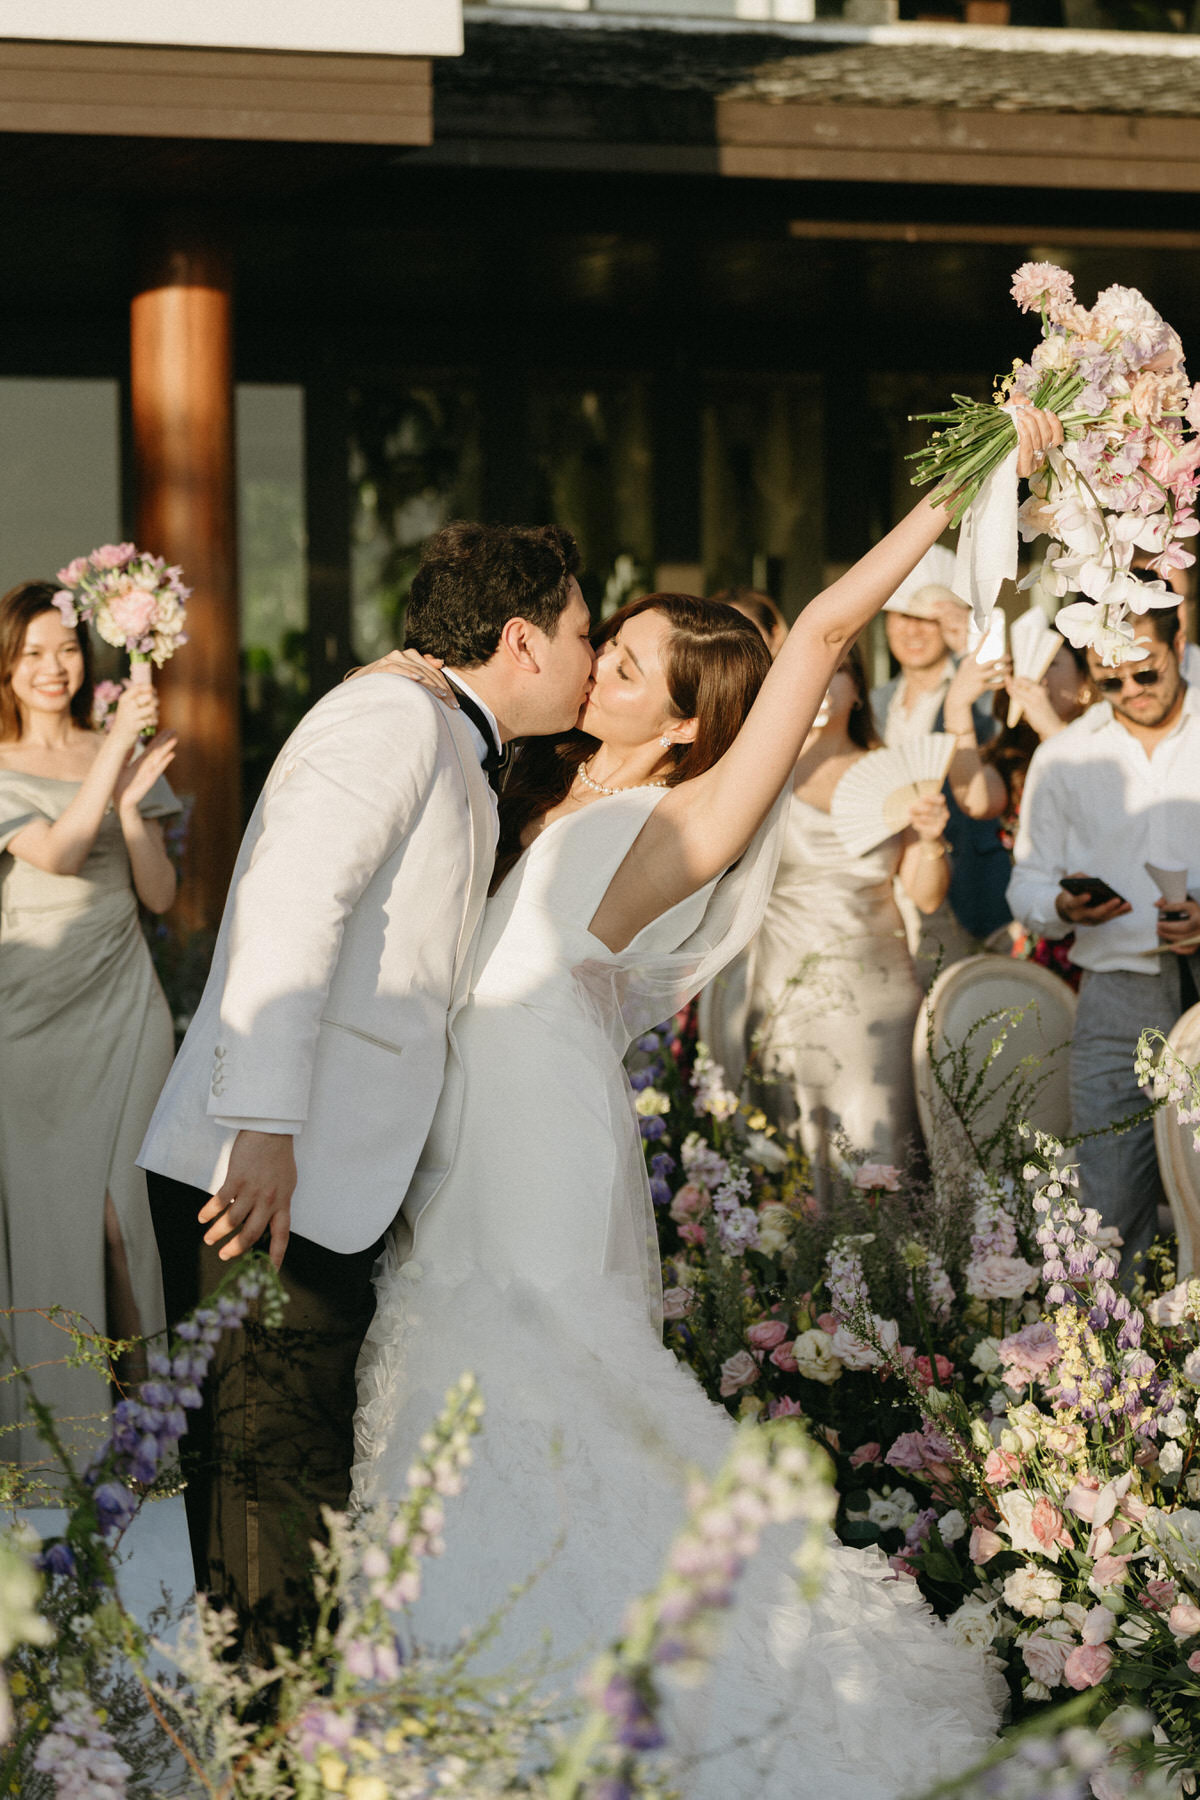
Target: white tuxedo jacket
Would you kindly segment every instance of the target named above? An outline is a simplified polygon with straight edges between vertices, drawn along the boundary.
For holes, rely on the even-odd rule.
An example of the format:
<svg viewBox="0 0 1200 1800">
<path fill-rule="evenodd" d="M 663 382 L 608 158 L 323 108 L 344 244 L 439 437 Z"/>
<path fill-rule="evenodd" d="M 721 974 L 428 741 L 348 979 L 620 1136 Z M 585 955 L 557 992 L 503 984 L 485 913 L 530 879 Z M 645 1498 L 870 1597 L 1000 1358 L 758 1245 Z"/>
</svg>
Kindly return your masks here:
<svg viewBox="0 0 1200 1800">
<path fill-rule="evenodd" d="M 442 1090 L 451 1018 L 466 997 L 478 928 L 492 870 L 497 831 L 496 807 L 465 718 L 407 680 L 380 673 L 342 686 L 320 701 L 293 732 L 274 765 L 244 837 L 202 999 L 154 1113 L 139 1164 L 211 1193 L 221 1186 L 238 1126 L 294 1130 L 298 1181 L 292 1204 L 292 1229 L 337 1252 L 365 1249 L 393 1222 L 401 1206 Z"/>
</svg>

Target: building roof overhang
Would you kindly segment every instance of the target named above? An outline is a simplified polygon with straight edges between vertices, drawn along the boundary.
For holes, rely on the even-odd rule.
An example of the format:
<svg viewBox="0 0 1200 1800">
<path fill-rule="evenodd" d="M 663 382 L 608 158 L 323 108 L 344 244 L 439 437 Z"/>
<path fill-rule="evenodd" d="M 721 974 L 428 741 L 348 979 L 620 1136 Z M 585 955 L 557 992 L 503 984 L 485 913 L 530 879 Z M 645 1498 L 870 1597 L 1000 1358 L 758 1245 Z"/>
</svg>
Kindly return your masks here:
<svg viewBox="0 0 1200 1800">
<path fill-rule="evenodd" d="M 1174 191 L 1200 190 L 1200 37 L 917 25 L 859 27 L 833 22 L 791 27 L 590 14 L 520 12 L 468 5 L 465 57 L 439 65 L 435 77 L 435 143 L 425 159 L 493 165 L 687 172 L 795 180 Z"/>
</svg>

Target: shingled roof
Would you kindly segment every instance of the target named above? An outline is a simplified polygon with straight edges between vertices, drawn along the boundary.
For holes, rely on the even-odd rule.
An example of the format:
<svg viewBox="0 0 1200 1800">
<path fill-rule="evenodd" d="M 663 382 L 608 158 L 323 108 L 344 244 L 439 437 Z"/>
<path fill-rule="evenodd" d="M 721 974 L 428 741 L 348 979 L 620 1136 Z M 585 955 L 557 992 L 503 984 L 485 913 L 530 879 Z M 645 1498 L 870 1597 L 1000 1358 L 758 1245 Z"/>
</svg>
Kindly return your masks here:
<svg viewBox="0 0 1200 1800">
<path fill-rule="evenodd" d="M 813 104 L 1200 117 L 1200 55 L 1180 55 L 1187 41 L 1171 41 L 1169 51 L 1157 35 L 980 30 L 939 33 L 940 28 L 854 31 L 838 42 L 833 24 L 819 28 L 694 30 L 583 20 L 572 14 L 520 23 L 480 7 L 468 9 L 465 56 L 438 62 L 435 78 L 439 93 L 447 98 L 505 91 L 546 98 L 551 92 L 686 95 Z M 1035 37 L 1045 38 L 1045 48 L 1026 48 Z M 1090 40 L 1089 49 L 1065 47 Z"/>
<path fill-rule="evenodd" d="M 466 10 L 466 54 L 435 66 L 435 160 L 470 160 L 478 163 L 710 172 L 802 180 L 905 181 L 1170 192 L 1200 189 L 1200 38 L 907 25 L 866 28 L 832 22 L 779 28 L 636 20 L 590 14 L 503 13 L 475 5 Z"/>
</svg>

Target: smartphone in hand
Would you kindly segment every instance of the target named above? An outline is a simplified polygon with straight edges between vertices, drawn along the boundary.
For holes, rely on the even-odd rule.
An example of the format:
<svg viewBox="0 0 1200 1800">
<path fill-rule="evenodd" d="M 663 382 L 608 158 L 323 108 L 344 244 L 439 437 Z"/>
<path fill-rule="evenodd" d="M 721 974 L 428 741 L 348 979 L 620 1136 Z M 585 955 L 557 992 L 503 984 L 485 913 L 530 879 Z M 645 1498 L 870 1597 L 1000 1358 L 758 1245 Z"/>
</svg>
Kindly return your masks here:
<svg viewBox="0 0 1200 1800">
<path fill-rule="evenodd" d="M 1102 878 L 1089 876 L 1069 876 L 1061 879 L 1060 885 L 1063 890 L 1075 897 L 1085 897 L 1090 907 L 1099 907 L 1111 901 L 1118 901 L 1124 903 L 1124 898 L 1106 882 Z"/>
</svg>

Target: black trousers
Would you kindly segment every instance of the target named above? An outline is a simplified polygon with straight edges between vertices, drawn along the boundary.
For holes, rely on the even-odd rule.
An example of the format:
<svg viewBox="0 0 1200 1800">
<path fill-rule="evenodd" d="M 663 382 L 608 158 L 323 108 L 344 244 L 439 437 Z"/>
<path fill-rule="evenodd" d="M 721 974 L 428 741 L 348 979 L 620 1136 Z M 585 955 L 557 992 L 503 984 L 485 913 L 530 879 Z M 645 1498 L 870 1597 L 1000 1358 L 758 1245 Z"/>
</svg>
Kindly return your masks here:
<svg viewBox="0 0 1200 1800">
<path fill-rule="evenodd" d="M 204 1408 L 189 1415 L 189 1429 L 180 1446 L 188 1524 L 198 1589 L 238 1613 L 244 1653 L 270 1667 L 272 1643 L 296 1645 L 315 1622 L 310 1542 L 325 1539 L 320 1507 L 344 1510 L 350 1497 L 356 1360 L 375 1310 L 372 1270 L 383 1240 L 358 1253 L 340 1255 L 293 1233 L 280 1275 L 289 1297 L 281 1328 L 266 1330 L 253 1310 L 242 1330 L 223 1334 L 203 1390 Z M 202 1191 L 150 1171 L 147 1176 L 151 1211 L 162 1266 L 167 1316 L 174 1325 L 214 1290 L 231 1266 L 204 1242 L 197 1214 L 209 1196 Z"/>
</svg>

